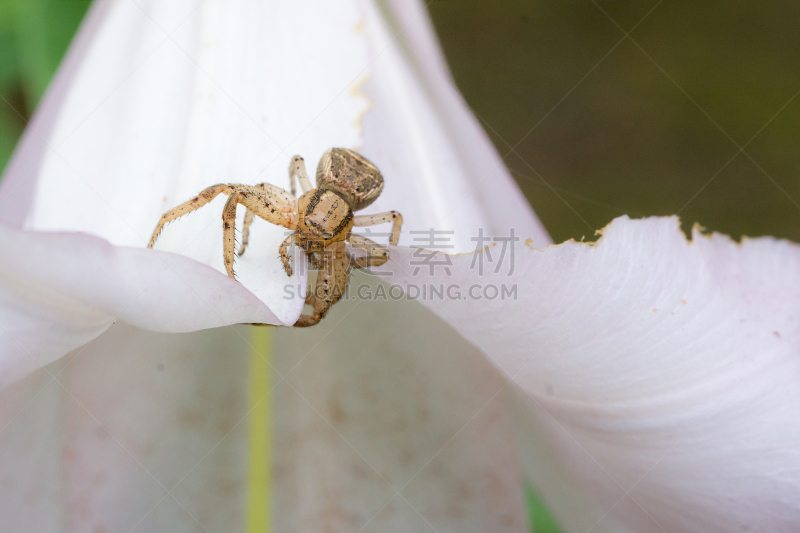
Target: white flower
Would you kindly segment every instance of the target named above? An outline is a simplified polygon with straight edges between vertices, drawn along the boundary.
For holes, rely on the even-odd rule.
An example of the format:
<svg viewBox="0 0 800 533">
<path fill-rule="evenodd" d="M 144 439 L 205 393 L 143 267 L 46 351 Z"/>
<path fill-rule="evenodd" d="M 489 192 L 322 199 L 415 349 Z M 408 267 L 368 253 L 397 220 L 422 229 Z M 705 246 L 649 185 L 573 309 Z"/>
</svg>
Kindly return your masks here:
<svg viewBox="0 0 800 533">
<path fill-rule="evenodd" d="M 451 274 L 430 276 L 406 247 L 392 250 L 390 284 L 516 287 L 517 299 L 429 298 L 420 303 L 363 298 L 338 303 L 322 323 L 308 330 L 274 330 L 273 522 L 276 531 L 524 531 L 527 527 L 523 491 L 526 479 L 536 487 L 567 531 L 791 531 L 800 520 L 797 460 L 797 301 L 800 250 L 794 245 L 763 238 L 738 245 L 721 236 L 683 238 L 674 219 L 615 220 L 597 245 L 575 243 L 546 247 L 548 238 L 455 90 L 419 1 L 168 2 L 121 0 L 95 4 L 5 174 L 0 191 L 0 393 L 0 515 L 9 531 L 242 531 L 246 502 L 249 326 L 206 329 L 242 322 L 294 323 L 303 302 L 284 298 L 285 285 L 305 285 L 304 274 L 287 281 L 276 256 L 283 232 L 263 221 L 254 223 L 248 253 L 236 261 L 242 284 L 225 277 L 221 259 L 221 198 L 167 228 L 154 251 L 143 248 L 161 213 L 216 182 L 267 182 L 286 187 L 289 156 L 299 152 L 312 165 L 331 146 L 357 148 L 380 167 L 387 188 L 370 210 L 399 209 L 407 222 L 401 244 L 415 245 L 410 230 L 452 230 L 455 252 L 471 251 L 475 234 L 520 236 L 513 271 L 477 275 L 471 254 L 452 258 Z M 374 293 L 386 285 L 359 273 L 350 286 Z"/>
<path fill-rule="evenodd" d="M 677 217 L 634 221 L 622 216 L 606 228 L 600 241 L 593 245 L 571 242 L 539 251 L 520 246 L 512 274 L 502 281 L 518 289 L 520 299 L 484 300 L 479 310 L 469 301 L 450 299 L 437 303 L 422 302 L 482 350 L 513 383 L 520 448 L 525 469 L 567 531 L 795 531 L 800 523 L 797 447 L 800 443 L 800 426 L 794 414 L 800 406 L 798 343 L 800 308 L 800 246 L 771 238 L 747 239 L 741 245 L 720 234 L 705 236 L 696 228 L 690 243 L 680 231 Z M 424 271 L 409 277 L 411 253 L 397 249 L 392 258 L 398 266 L 393 283 L 420 285 L 433 282 Z M 487 284 L 471 267 L 471 256 L 453 257 L 453 275 L 462 287 Z"/>
</svg>

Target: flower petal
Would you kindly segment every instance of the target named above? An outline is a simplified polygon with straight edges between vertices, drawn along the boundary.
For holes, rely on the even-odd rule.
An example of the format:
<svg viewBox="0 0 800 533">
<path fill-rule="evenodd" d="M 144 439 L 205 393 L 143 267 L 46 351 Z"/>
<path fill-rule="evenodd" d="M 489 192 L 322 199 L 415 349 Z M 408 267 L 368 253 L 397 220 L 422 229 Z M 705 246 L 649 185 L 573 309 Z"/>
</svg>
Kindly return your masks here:
<svg viewBox="0 0 800 533">
<path fill-rule="evenodd" d="M 206 186 L 221 181 L 250 181 L 224 177 L 242 175 L 283 185 L 286 152 L 276 153 L 264 134 L 273 123 L 275 136 L 313 161 L 330 145 L 358 146 L 359 116 L 368 103 L 355 92 L 372 72 L 363 90 L 375 100 L 375 109 L 365 117 L 363 152 L 382 168 L 388 187 L 373 209 L 400 209 L 413 229 L 460 228 L 453 244 L 460 250 L 472 249 L 469 229 L 503 230 L 508 223 L 523 227 L 543 245 L 548 239 L 444 72 L 425 74 L 426 62 L 414 54 L 438 53 L 432 38 L 404 50 L 396 34 L 426 18 L 421 4 L 414 6 L 417 16 L 398 28 L 408 11 L 395 5 L 396 18 L 377 11 L 371 2 L 360 2 L 367 21 L 360 28 L 354 4 L 282 4 L 288 12 L 254 17 L 260 4 L 202 5 L 181 25 L 180 5 L 142 4 L 141 14 L 122 2 L 103 4 L 92 15 L 107 17 L 80 66 L 79 73 L 111 73 L 110 93 L 86 119 L 71 111 L 46 137 L 58 140 L 55 154 L 43 161 L 25 228 L 40 230 L 75 230 L 95 233 L 117 245 L 142 246 L 160 213 Z M 393 330 L 398 339 L 382 350 L 409 368 L 382 368 L 371 388 L 390 394 L 383 401 L 365 405 L 356 387 L 364 383 L 365 375 L 333 371 L 317 382 L 298 365 L 298 379 L 279 401 L 287 407 L 308 406 L 297 418 L 279 421 L 280 434 L 302 436 L 308 447 L 290 447 L 278 458 L 291 468 L 280 486 L 303 492 L 314 486 L 303 476 L 310 468 L 351 465 L 353 470 L 331 473 L 319 487 L 342 490 L 338 499 L 294 500 L 279 508 L 286 523 L 363 524 L 379 530 L 420 530 L 425 522 L 443 531 L 520 531 L 525 527 L 522 487 L 505 410 L 492 395 L 500 389 L 497 375 L 476 352 L 417 308 L 386 304 L 388 312 L 365 316 L 333 343 L 336 353 L 350 354 L 360 346 L 362 358 L 373 355 L 379 324 L 408 323 L 431 348 L 407 352 L 403 328 Z M 183 253 L 220 270 L 219 200 L 167 230 L 158 248 Z M 280 272 L 274 253 L 282 234 L 267 224 L 256 223 L 253 237 L 271 257 L 262 259 L 249 251 L 238 264 L 243 283 L 259 292 L 249 273 L 270 263 L 265 272 Z M 331 382 L 356 396 L 341 412 L 359 416 L 340 430 L 352 448 L 344 448 L 331 435 L 327 419 L 309 417 L 309 411 L 330 407 Z M 68 109 L 92 108 L 80 98 L 103 91 L 75 81 L 68 97 L 80 100 Z M 259 66 L 266 62 L 288 82 L 278 89 L 274 78 L 259 84 Z M 399 424 L 416 424 L 412 431 L 384 427 L 386 409 L 397 409 Z M 369 482 L 360 483 L 349 474 L 365 469 L 348 450 L 365 456 Z M 404 447 L 387 450 L 374 447 L 382 432 Z M 252 50 L 273 52 L 291 35 L 293 45 L 266 60 Z M 123 66 L 142 61 L 132 72 L 118 70 L 119 49 L 125 50 Z M 338 43 L 320 55 L 320 35 Z M 150 23 L 174 33 L 162 41 Z M 276 40 L 252 47 L 252 35 Z M 306 332 L 303 339 L 323 341 L 322 333 Z M 295 340 L 299 333 L 286 331 L 279 336 Z M 261 109 L 269 120 L 261 124 Z M 332 100 L 316 100 L 323 93 Z M 303 25 L 285 23 L 303 19 Z M 6 183 L 24 183 L 16 177 Z"/>
<path fill-rule="evenodd" d="M 13 459 L 0 462 L 4 498 L 0 499 L 0 514 L 5 517 L 3 531 L 197 531 L 217 532 L 243 530 L 246 473 L 247 385 L 248 345 L 243 339 L 246 327 L 217 329 L 188 334 L 157 334 L 118 324 L 81 350 L 14 385 L 0 395 L 0 456 Z"/>
<path fill-rule="evenodd" d="M 9 166 L 0 193 L 2 220 L 36 231 L 76 231 L 100 236 L 116 246 L 144 247 L 161 214 L 217 182 L 259 183 L 264 181 L 287 187 L 289 156 L 300 152 L 313 164 L 328 147 L 359 145 L 362 132 L 358 120 L 369 103 L 348 89 L 357 87 L 366 61 L 366 39 L 354 29 L 361 16 L 355 4 L 292 2 L 265 5 L 253 0 L 227 3 L 165 2 L 125 2 L 98 2 L 91 10 L 75 44 Z M 274 323 L 293 323 L 298 313 L 298 303 L 284 296 L 283 288 L 288 282 L 276 252 L 286 230 L 257 219 L 253 226 L 248 252 L 236 262 L 237 278 L 280 317 Z M 221 212 L 225 199 L 221 196 L 202 209 L 166 229 L 156 247 L 196 259 L 223 273 Z M 213 283 L 218 291 L 230 285 L 220 277 Z M 238 224 L 241 229 L 245 209 L 240 209 Z M 230 324 L 240 318 L 221 315 Z M 303 16 L 311 9 L 315 17 Z M 335 47 L 322 45 L 333 40 Z"/>
<path fill-rule="evenodd" d="M 64 532 L 65 503 L 63 496 L 61 473 L 61 444 L 58 434 L 60 426 L 62 390 L 45 371 L 41 369 L 25 379 L 0 392 L 0 458 L 0 486 L 3 496 L 0 500 L 0 513 L 4 518 L 3 528 L 12 533 L 32 531 Z"/>
<path fill-rule="evenodd" d="M 482 227 L 489 235 L 513 227 L 531 237 L 536 246 L 543 246 L 552 242 L 451 80 L 441 56 L 424 3 L 417 1 L 364 2 L 367 31 L 371 38 L 373 61 L 370 66 L 373 76 L 363 89 L 375 105 L 364 118 L 364 145 L 361 151 L 378 164 L 386 178 L 385 192 L 369 209 L 377 211 L 396 209 L 404 215 L 406 229 L 402 244 L 414 245 L 415 237 L 408 231 L 452 231 L 449 244 L 455 252 L 473 251 L 476 245 L 469 239 Z"/>
<path fill-rule="evenodd" d="M 286 323 L 286 317 L 278 317 L 243 286 L 205 266 L 183 257 L 164 252 L 156 253 L 145 249 L 113 246 L 96 237 L 74 233 L 59 234 L 16 230 L 0 225 L 0 255 L 4 266 L 0 273 L 0 382 L 1 388 L 93 339 L 117 320 L 150 330 L 180 332 L 223 326 L 235 322 L 254 321 L 270 323 Z M 299 314 L 303 302 L 295 301 L 294 314 Z M 294 283 L 303 283 L 302 279 L 295 274 Z"/>
<path fill-rule="evenodd" d="M 227 3 L 165 2 L 100 1 L 93 5 L 76 40 L 7 169 L 0 190 L 0 220 L 33 231 L 83 232 L 98 236 L 119 247 L 144 247 L 160 214 L 220 181 L 288 185 L 287 164 L 292 153 L 301 153 L 314 162 L 330 145 L 355 146 L 362 136 L 358 119 L 369 103 L 354 91 L 367 64 L 366 39 L 354 28 L 361 17 L 356 5 L 300 2 L 269 4 L 245 0 Z M 113 250 L 99 240 L 74 237 L 52 238 L 1 230 L 14 246 L 2 250 L 8 285 L 3 291 L 9 321 L 4 336 L 3 383 L 9 383 L 37 366 L 23 351 L 43 365 L 93 338 L 116 318 L 156 331 L 184 331 L 239 322 L 292 324 L 301 311 L 302 299 L 286 297 L 284 286 L 305 286 L 305 269 L 297 269 L 294 278 L 287 278 L 276 252 L 286 230 L 257 219 L 253 225 L 248 253 L 236 260 L 237 278 L 264 304 L 260 305 L 224 276 L 220 215 L 224 196 L 166 229 L 155 247 L 204 262 L 223 276 L 167 254 Z M 18 259 L 21 250 L 36 261 Z M 320 45 L 331 40 L 336 47 Z"/>
<path fill-rule="evenodd" d="M 521 469 L 504 399 L 499 393 L 503 386 L 499 375 L 482 354 L 431 313 L 414 303 L 367 297 L 387 288 L 373 277 L 356 274 L 351 281 L 351 291 L 359 291 L 361 296 L 337 304 L 326 320 L 308 331 L 278 331 L 276 335 L 276 373 L 286 377 L 275 387 L 275 524 L 278 531 L 343 531 L 518 532 L 527 530 Z"/>
<path fill-rule="evenodd" d="M 357 273 L 350 279 L 349 299 L 336 304 L 323 322 L 308 331 L 276 331 L 277 371 L 286 378 L 276 386 L 275 517 L 278 530 L 387 531 L 525 531 L 527 526 L 520 466 L 499 376 L 478 352 L 443 323 L 417 305 L 373 297 L 383 284 Z M 368 211 L 399 210 L 404 216 L 406 229 L 401 242 L 412 243 L 410 231 L 458 229 L 449 243 L 461 251 L 475 249 L 470 239 L 477 228 L 506 232 L 508 223 L 527 230 L 542 246 L 550 241 L 442 68 L 444 64 L 426 61 L 439 54 L 423 4 L 414 2 L 391 5 L 363 2 L 366 18 L 364 29 L 372 44 L 372 76 L 363 89 L 374 105 L 364 118 L 364 154 L 378 164 L 387 181 L 384 192 Z"/>
<path fill-rule="evenodd" d="M 623 216 L 608 226 L 598 244 L 567 243 L 538 250 L 518 245 L 512 273 L 480 274 L 471 256 L 452 256 L 452 278 L 431 277 L 424 268 L 413 277 L 413 251 L 393 249 L 393 281 L 404 286 L 446 282 L 457 284 L 463 292 L 477 286 L 482 300 L 454 298 L 422 302 L 484 351 L 521 391 L 522 419 L 532 426 L 522 433 L 547 436 L 537 444 L 550 450 L 565 477 L 533 475 L 533 480 L 569 530 L 580 531 L 600 523 L 613 529 L 718 531 L 749 530 L 790 531 L 800 522 L 800 470 L 794 451 L 800 443 L 800 429 L 794 414 L 800 406 L 800 359 L 796 358 L 800 309 L 800 246 L 771 238 L 747 239 L 740 245 L 721 235 L 705 237 L 696 230 L 691 243 L 682 236 L 677 219 L 630 220 Z M 594 503 L 576 514 L 577 501 L 558 501 L 559 485 L 584 487 Z M 516 298 L 490 299 L 482 289 L 492 286 L 518 290 Z"/>
</svg>

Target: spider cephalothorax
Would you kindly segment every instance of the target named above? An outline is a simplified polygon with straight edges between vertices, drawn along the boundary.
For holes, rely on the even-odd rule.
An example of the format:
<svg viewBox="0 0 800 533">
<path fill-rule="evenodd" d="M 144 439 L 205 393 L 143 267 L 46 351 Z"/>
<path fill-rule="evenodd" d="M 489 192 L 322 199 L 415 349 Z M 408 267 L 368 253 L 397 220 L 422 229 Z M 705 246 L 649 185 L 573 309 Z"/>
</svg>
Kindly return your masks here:
<svg viewBox="0 0 800 533">
<path fill-rule="evenodd" d="M 298 212 L 300 216 L 297 229 L 298 234 L 308 235 L 309 238 L 320 238 L 326 241 L 343 240 L 353 225 L 353 210 L 341 196 L 329 190 L 319 189 L 314 189 L 302 195 L 298 201 Z"/>
<path fill-rule="evenodd" d="M 234 278 L 235 222 L 237 204 L 243 204 L 247 209 L 245 217 L 239 256 L 244 253 L 254 215 L 294 231 L 280 244 L 279 253 L 288 276 L 292 273 L 288 248 L 293 243 L 304 249 L 311 265 L 319 270 L 315 291 L 309 291 L 305 301 L 314 307 L 313 315 L 301 315 L 294 326 L 309 326 L 315 324 L 324 317 L 328 310 L 341 296 L 348 282 L 351 268 L 364 268 L 383 264 L 388 260 L 389 251 L 371 240 L 351 233 L 353 226 L 369 226 L 386 222 L 393 222 L 390 245 L 397 245 L 403 218 L 396 210 L 373 215 L 354 216 L 354 212 L 368 206 L 380 195 L 384 184 L 382 175 L 375 166 L 353 150 L 334 148 L 324 153 L 317 168 L 317 189 L 312 188 L 303 160 L 300 156 L 293 157 L 289 168 L 291 194 L 266 182 L 253 186 L 238 184 L 221 184 L 208 187 L 196 197 L 165 213 L 155 228 L 148 246 L 152 247 L 165 224 L 206 204 L 221 193 L 230 196 L 223 210 L 223 250 L 225 266 L 230 277 Z M 347 251 L 346 242 L 366 252 L 366 257 L 353 257 Z M 298 200 L 295 196 L 295 176 L 300 183 L 303 194 Z"/>
</svg>

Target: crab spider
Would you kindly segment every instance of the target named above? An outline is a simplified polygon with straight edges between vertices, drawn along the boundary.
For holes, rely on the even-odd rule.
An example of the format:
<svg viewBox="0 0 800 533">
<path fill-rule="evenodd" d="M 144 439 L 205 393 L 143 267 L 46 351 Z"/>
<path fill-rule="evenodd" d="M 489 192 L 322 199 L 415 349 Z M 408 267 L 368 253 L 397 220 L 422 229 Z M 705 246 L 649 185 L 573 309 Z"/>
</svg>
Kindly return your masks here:
<svg viewBox="0 0 800 533">
<path fill-rule="evenodd" d="M 367 207 L 379 196 L 384 186 L 383 177 L 377 168 L 365 158 L 352 150 L 335 148 L 325 152 L 319 162 L 316 175 L 317 188 L 312 187 L 302 156 L 293 156 L 289 169 L 291 194 L 266 182 L 253 186 L 238 184 L 219 184 L 207 188 L 194 198 L 165 213 L 157 224 L 148 245 L 151 249 L 165 224 L 197 209 L 208 203 L 221 193 L 230 196 L 223 210 L 223 253 L 225 267 L 229 276 L 234 279 L 235 221 L 237 204 L 247 207 L 239 255 L 243 254 L 248 243 L 249 230 L 255 216 L 293 231 L 278 248 L 286 274 L 291 276 L 292 270 L 288 249 L 293 243 L 303 248 L 311 265 L 319 270 L 315 290 L 308 292 L 305 302 L 313 307 L 312 315 L 301 315 L 294 327 L 306 327 L 318 323 L 326 314 L 330 307 L 340 299 L 348 283 L 351 269 L 382 265 L 389 259 L 389 250 L 365 237 L 351 234 L 353 226 L 369 226 L 389 222 L 393 223 L 389 244 L 397 245 L 403 217 L 396 210 L 372 215 L 354 216 L 354 212 Z M 365 257 L 354 257 L 348 253 L 345 242 L 367 253 Z M 295 196 L 295 177 L 299 183 L 303 193 L 298 200 Z"/>
</svg>

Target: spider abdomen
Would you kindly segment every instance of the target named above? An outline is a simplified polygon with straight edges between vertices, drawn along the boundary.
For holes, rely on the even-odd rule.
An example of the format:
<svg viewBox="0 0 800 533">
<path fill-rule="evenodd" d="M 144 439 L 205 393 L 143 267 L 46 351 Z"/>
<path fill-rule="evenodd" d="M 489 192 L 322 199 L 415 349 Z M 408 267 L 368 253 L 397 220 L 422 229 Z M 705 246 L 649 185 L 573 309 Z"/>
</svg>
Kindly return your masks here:
<svg viewBox="0 0 800 533">
<path fill-rule="evenodd" d="M 384 180 L 379 170 L 371 162 L 361 155 L 349 149 L 333 148 L 324 153 L 319 162 L 316 175 L 317 188 L 335 192 L 347 202 L 353 211 L 358 211 L 371 204 L 382 192 L 384 185 Z"/>
</svg>

